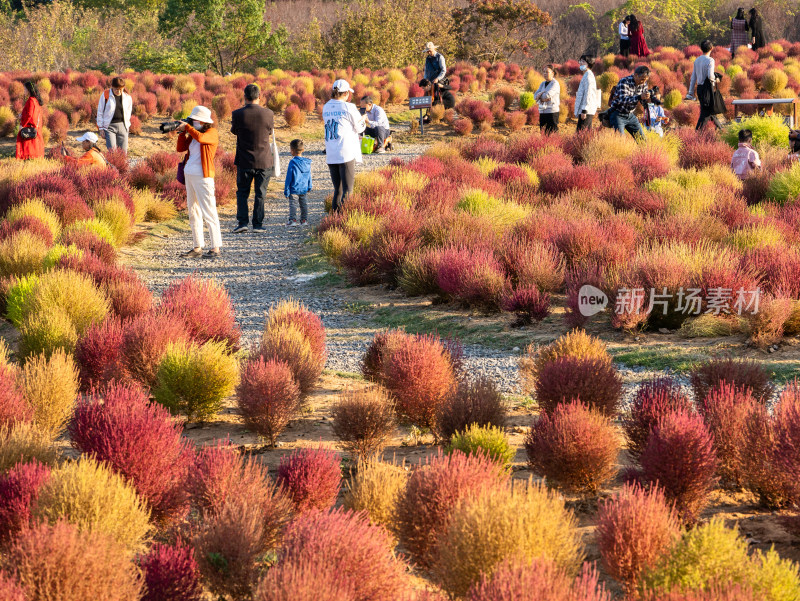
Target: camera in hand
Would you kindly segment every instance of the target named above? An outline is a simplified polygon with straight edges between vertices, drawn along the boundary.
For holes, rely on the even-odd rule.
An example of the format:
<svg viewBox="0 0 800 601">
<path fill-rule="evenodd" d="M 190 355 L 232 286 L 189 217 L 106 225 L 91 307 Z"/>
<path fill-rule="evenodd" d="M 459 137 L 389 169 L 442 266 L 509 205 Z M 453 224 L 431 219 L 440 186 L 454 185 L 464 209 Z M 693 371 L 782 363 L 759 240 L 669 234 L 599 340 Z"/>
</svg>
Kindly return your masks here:
<svg viewBox="0 0 800 601">
<path fill-rule="evenodd" d="M 180 126 L 189 122 L 188 118 L 182 120 L 164 122 L 160 124 L 159 128 L 162 133 L 169 133 L 177 130 Z"/>
</svg>

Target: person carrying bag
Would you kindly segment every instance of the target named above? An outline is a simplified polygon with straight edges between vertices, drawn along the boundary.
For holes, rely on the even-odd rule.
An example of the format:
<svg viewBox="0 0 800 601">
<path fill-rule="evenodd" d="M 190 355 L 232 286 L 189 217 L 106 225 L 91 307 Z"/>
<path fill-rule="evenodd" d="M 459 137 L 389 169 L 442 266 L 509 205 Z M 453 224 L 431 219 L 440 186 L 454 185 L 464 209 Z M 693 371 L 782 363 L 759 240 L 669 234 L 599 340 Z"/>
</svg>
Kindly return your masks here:
<svg viewBox="0 0 800 601">
<path fill-rule="evenodd" d="M 695 59 L 686 100 L 698 99 L 700 106 L 700 114 L 695 130 L 701 130 L 710 118 L 718 130 L 722 127 L 717 117 L 718 114 L 725 114 L 726 108 L 721 93 L 716 88 L 717 75 L 715 71 L 715 62 L 711 55 L 713 44 L 710 40 L 706 39 L 699 45 L 703 54 Z"/>
</svg>

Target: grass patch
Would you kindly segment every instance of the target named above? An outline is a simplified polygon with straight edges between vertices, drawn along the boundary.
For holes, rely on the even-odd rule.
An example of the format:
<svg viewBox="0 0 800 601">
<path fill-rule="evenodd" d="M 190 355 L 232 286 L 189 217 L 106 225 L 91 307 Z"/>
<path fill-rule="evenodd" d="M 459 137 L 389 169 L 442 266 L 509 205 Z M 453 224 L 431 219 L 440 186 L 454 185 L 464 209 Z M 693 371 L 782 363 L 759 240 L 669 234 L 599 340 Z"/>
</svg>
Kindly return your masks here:
<svg viewBox="0 0 800 601">
<path fill-rule="evenodd" d="M 364 380 L 362 374 L 354 372 L 336 370 L 326 369 L 323 372 L 323 374 L 337 377 L 343 379 L 360 380 Z"/>
<path fill-rule="evenodd" d="M 345 280 L 343 276 L 335 272 L 329 272 L 325 274 L 310 280 L 309 285 L 317 288 L 340 287 L 345 284 Z"/>
<path fill-rule="evenodd" d="M 782 384 L 786 383 L 796 378 L 800 379 L 800 360 L 791 360 L 787 361 L 766 361 L 761 364 L 770 374 L 773 380 Z"/>
<path fill-rule="evenodd" d="M 409 109 L 404 111 L 395 113 L 388 115 L 388 120 L 392 123 L 405 123 L 411 120 L 419 120 L 419 112 L 418 108 L 413 110 Z"/>
<path fill-rule="evenodd" d="M 499 331 L 498 324 L 494 323 L 474 321 L 468 321 L 462 316 L 442 314 L 428 308 L 426 310 L 402 309 L 395 307 L 383 307 L 376 310 L 373 316 L 373 321 L 382 328 L 402 328 L 406 331 L 413 334 L 426 334 L 435 333 L 444 337 L 458 338 L 463 344 L 476 344 L 498 350 L 512 350 L 514 346 L 522 348 L 532 339 L 530 335 L 522 332 L 509 332 Z"/>
<path fill-rule="evenodd" d="M 335 269 L 328 259 L 320 252 L 316 252 L 305 256 L 298 259 L 295 264 L 295 267 L 299 273 L 314 273 L 335 271 Z"/>
<path fill-rule="evenodd" d="M 347 303 L 344 307 L 344 311 L 353 314 L 360 314 L 371 311 L 374 307 L 373 303 L 368 302 L 364 301 L 352 301 L 354 302 Z"/>
<path fill-rule="evenodd" d="M 625 346 L 608 349 L 615 361 L 629 367 L 641 367 L 651 370 L 669 370 L 680 373 L 689 371 L 697 362 L 710 360 L 712 356 L 692 348 L 686 349 L 668 345 L 661 345 L 657 346 L 639 347 Z"/>
</svg>

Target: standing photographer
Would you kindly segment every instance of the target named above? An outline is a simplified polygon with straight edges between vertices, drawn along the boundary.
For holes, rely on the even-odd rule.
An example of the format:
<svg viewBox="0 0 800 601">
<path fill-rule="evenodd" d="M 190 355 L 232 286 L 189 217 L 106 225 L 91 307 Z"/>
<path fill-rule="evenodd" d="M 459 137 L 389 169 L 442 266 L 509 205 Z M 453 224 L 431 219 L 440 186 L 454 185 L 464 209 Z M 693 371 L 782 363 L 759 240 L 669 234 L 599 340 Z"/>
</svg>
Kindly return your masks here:
<svg viewBox="0 0 800 601">
<path fill-rule="evenodd" d="M 214 159 L 218 145 L 218 131 L 213 125 L 210 109 L 203 106 L 195 106 L 188 118 L 189 123 L 185 123 L 178 127 L 180 133 L 177 143 L 177 152 L 189 151 L 185 158 L 184 174 L 187 196 L 187 208 L 194 244 L 194 248 L 183 254 L 184 257 L 217 258 L 221 253 L 222 242 L 219 218 L 216 207 L 214 175 Z M 204 246 L 203 221 L 205 221 L 211 237 L 212 248 L 204 254 L 202 250 Z"/>
<path fill-rule="evenodd" d="M 128 135 L 130 127 L 130 119 L 132 111 L 132 98 L 125 90 L 125 83 L 122 77 L 113 77 L 110 89 L 106 89 L 99 99 L 97 113 L 97 126 L 105 137 L 107 149 L 120 148 L 127 153 L 128 147 Z"/>
<path fill-rule="evenodd" d="M 437 104 L 442 101 L 440 86 L 442 82 L 446 77 L 446 63 L 442 54 L 437 51 L 437 48 L 433 42 L 427 42 L 423 51 L 425 55 L 424 77 L 421 83 L 423 87 L 431 86 L 431 95 L 433 99 L 433 104 Z M 429 117 L 426 115 L 426 122 L 429 122 Z"/>
</svg>

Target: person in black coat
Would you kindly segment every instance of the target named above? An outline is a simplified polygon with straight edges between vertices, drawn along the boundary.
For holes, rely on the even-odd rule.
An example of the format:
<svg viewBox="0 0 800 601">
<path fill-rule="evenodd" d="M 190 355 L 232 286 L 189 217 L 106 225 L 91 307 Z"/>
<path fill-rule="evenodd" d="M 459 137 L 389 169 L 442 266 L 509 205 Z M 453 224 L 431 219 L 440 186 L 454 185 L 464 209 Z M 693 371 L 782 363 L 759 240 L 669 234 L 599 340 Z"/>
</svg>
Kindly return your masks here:
<svg viewBox="0 0 800 601">
<path fill-rule="evenodd" d="M 764 32 L 763 20 L 755 6 L 749 10 L 749 33 L 750 33 L 752 49 L 757 50 L 766 46 L 766 38 Z"/>
<path fill-rule="evenodd" d="M 238 138 L 234 163 L 237 168 L 237 227 L 232 231 L 237 234 L 248 230 L 248 202 L 251 184 L 255 183 L 255 191 L 252 218 L 253 231 L 260 232 L 266 231 L 263 226 L 264 212 L 264 201 L 270 177 L 266 172 L 274 167 L 274 159 L 270 142 L 274 124 L 274 113 L 268 108 L 260 106 L 260 88 L 254 84 L 249 84 L 244 88 L 245 106 L 233 112 L 231 132 Z"/>
</svg>

